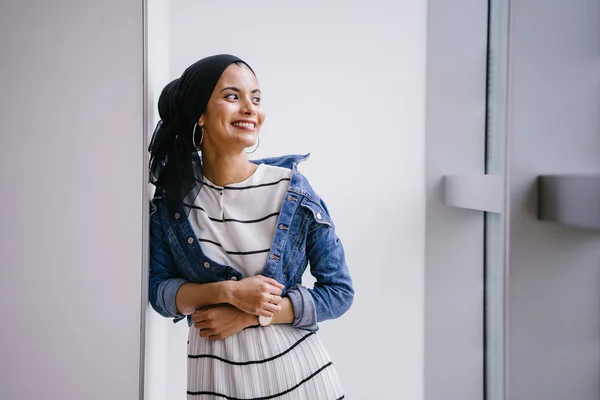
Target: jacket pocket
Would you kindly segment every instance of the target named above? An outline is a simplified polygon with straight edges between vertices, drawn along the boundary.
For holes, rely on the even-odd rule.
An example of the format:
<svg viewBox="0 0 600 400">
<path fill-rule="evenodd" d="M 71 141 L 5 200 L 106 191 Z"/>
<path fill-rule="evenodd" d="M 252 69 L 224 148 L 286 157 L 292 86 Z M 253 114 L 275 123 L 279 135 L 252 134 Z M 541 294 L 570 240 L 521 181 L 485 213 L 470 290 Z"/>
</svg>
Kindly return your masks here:
<svg viewBox="0 0 600 400">
<path fill-rule="evenodd" d="M 323 207 L 319 204 L 306 197 L 305 196 L 301 203 L 301 206 L 308 210 L 312 216 L 313 222 L 322 225 L 326 225 L 333 228 L 333 223 L 330 217 Z"/>
</svg>

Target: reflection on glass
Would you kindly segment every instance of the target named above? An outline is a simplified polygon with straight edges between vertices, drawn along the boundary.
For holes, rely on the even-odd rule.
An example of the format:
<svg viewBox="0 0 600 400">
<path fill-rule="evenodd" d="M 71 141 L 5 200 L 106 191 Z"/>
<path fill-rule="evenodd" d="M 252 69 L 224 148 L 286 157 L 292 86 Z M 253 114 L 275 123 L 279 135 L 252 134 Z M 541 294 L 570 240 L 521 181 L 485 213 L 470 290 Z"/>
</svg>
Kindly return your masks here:
<svg viewBox="0 0 600 400">
<path fill-rule="evenodd" d="M 495 213 L 486 213 L 485 223 L 486 227 L 485 292 L 485 352 L 486 356 L 485 363 L 485 400 L 504 400 L 504 394 L 504 286 L 503 227 L 502 215 Z"/>
</svg>

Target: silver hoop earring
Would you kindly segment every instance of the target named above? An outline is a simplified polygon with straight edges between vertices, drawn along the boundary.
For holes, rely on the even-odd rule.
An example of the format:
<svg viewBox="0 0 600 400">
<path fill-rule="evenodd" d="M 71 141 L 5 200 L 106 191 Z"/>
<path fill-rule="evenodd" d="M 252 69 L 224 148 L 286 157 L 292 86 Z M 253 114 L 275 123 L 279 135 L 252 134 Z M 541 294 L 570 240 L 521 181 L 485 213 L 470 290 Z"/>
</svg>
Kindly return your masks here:
<svg viewBox="0 0 600 400">
<path fill-rule="evenodd" d="M 246 151 L 247 154 L 251 154 L 253 153 L 259 148 L 260 144 L 260 136 L 257 136 L 257 144 L 255 148 L 251 151 Z"/>
<path fill-rule="evenodd" d="M 196 143 L 195 137 L 196 129 L 199 125 L 197 124 L 195 124 L 193 130 L 193 136 L 192 138 L 194 147 L 199 151 L 201 150 L 201 146 L 203 139 L 203 128 L 204 127 L 200 126 L 200 130 L 201 138 L 200 142 L 197 146 Z"/>
</svg>

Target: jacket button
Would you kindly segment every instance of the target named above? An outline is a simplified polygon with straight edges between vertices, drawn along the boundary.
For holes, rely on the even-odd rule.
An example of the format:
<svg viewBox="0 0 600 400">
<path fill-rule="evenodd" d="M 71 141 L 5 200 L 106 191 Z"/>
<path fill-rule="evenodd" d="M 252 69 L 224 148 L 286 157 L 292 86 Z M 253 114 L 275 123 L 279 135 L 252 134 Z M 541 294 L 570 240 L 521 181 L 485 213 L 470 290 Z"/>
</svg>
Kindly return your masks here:
<svg viewBox="0 0 600 400">
<path fill-rule="evenodd" d="M 316 216 L 318 220 L 322 219 L 322 216 L 320 212 L 317 212 Z"/>
<path fill-rule="evenodd" d="M 188 237 L 188 242 L 189 244 L 193 244 L 194 242 L 194 240 L 191 236 L 189 239 Z"/>
<path fill-rule="evenodd" d="M 230 279 L 233 281 L 237 281 L 237 277 L 236 276 L 232 276 Z"/>
<path fill-rule="evenodd" d="M 203 264 L 205 268 L 210 268 L 210 263 L 208 262 L 204 262 Z"/>
<path fill-rule="evenodd" d="M 174 217 L 176 218 L 174 219 L 179 219 L 180 218 L 180 214 L 179 213 L 175 213 Z"/>
</svg>

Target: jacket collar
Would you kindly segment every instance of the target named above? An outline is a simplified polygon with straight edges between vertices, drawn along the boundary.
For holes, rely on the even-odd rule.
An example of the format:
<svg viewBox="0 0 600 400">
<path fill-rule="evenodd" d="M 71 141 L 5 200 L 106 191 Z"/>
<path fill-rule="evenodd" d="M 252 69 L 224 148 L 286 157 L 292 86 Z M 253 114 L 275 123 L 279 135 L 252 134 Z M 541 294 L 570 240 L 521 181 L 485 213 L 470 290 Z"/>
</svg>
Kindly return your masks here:
<svg viewBox="0 0 600 400">
<path fill-rule="evenodd" d="M 282 167 L 294 170 L 297 170 L 297 165 L 301 162 L 306 160 L 310 157 L 310 153 L 303 155 L 286 155 L 278 157 L 265 158 L 257 160 L 252 160 L 250 161 L 256 164 L 265 164 L 269 165 Z"/>
<path fill-rule="evenodd" d="M 299 163 L 306 160 L 310 157 L 310 153 L 303 155 L 299 155 L 295 154 L 276 157 L 272 157 L 254 160 L 249 160 L 253 163 L 258 165 L 260 164 L 264 164 L 282 167 L 294 170 L 296 170 Z M 199 153 L 193 153 L 192 158 L 195 162 L 200 163 L 202 159 Z"/>
<path fill-rule="evenodd" d="M 292 169 L 292 176 L 288 190 L 299 195 L 305 196 L 310 198 L 314 201 L 318 202 L 319 198 L 314 191 L 306 179 L 297 169 L 299 163 L 306 160 L 310 157 L 310 153 L 303 155 L 288 155 L 277 157 L 267 158 L 256 160 L 250 160 L 256 164 L 264 164 Z"/>
</svg>

